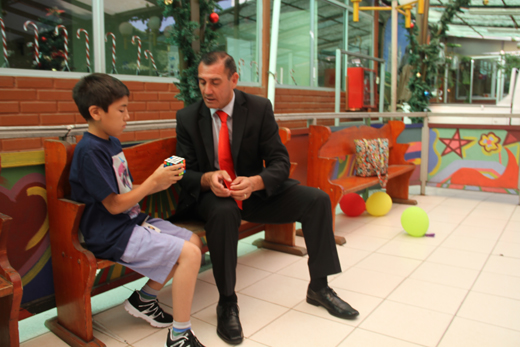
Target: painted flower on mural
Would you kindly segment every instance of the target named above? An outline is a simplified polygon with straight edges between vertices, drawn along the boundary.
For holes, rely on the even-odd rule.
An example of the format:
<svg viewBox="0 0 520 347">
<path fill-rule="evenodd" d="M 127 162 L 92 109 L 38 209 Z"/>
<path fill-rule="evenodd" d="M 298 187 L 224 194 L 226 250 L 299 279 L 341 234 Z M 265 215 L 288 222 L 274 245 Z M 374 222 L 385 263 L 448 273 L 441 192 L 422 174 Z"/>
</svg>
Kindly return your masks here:
<svg viewBox="0 0 520 347">
<path fill-rule="evenodd" d="M 479 144 L 485 151 L 489 153 L 499 151 L 499 146 L 501 139 L 492 132 L 491 132 L 487 134 L 482 134 L 480 140 L 479 139 Z"/>
</svg>

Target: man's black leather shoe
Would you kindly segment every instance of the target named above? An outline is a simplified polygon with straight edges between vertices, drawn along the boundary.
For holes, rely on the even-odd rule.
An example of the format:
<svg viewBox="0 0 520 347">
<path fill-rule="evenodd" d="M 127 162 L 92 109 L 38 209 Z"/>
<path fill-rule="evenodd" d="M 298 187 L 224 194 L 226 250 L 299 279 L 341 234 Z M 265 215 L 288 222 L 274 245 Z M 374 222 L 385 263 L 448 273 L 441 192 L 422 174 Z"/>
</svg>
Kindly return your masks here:
<svg viewBox="0 0 520 347">
<path fill-rule="evenodd" d="M 335 291 L 327 286 L 315 292 L 310 288 L 308 288 L 307 297 L 306 299 L 307 303 L 317 306 L 323 306 L 332 315 L 340 318 L 349 319 L 356 318 L 359 314 L 359 312 L 353 308 L 346 302 L 339 298 Z"/>
<path fill-rule="evenodd" d="M 237 303 L 229 302 L 217 306 L 217 316 L 218 320 L 217 327 L 217 333 L 220 338 L 229 344 L 236 345 L 242 343 L 243 339 L 243 333 L 241 325 L 239 318 L 239 311 Z"/>
</svg>

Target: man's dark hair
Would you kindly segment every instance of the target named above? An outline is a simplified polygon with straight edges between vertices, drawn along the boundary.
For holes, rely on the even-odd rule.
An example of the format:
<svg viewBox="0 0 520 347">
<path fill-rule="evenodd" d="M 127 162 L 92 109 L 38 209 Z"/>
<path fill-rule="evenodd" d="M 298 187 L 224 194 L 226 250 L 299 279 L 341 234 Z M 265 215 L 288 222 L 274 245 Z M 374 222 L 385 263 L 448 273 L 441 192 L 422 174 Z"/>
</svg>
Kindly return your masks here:
<svg viewBox="0 0 520 347">
<path fill-rule="evenodd" d="M 232 56 L 223 51 L 215 51 L 209 52 L 204 54 L 201 58 L 199 65 L 202 64 L 209 66 L 214 64 L 222 60 L 224 60 L 225 69 L 228 73 L 228 78 L 229 80 L 236 71 L 237 71 L 236 64 Z"/>
<path fill-rule="evenodd" d="M 84 77 L 77 83 L 73 89 L 73 98 L 81 115 L 88 121 L 92 119 L 89 110 L 90 106 L 96 106 L 101 107 L 106 113 L 111 104 L 125 96 L 129 96 L 130 93 L 127 87 L 119 80 L 106 74 L 98 73 L 94 73 Z"/>
</svg>

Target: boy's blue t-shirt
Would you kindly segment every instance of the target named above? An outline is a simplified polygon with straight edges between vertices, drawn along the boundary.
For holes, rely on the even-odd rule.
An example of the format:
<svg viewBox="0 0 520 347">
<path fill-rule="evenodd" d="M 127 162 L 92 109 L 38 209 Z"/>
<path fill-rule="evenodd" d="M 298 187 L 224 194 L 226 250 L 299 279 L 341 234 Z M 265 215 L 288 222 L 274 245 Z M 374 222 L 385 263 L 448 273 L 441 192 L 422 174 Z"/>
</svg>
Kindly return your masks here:
<svg viewBox="0 0 520 347">
<path fill-rule="evenodd" d="M 120 194 L 128 192 L 132 189 L 132 180 L 120 141 L 113 136 L 106 140 L 86 132 L 80 142 L 76 145 L 70 171 L 71 196 L 72 200 L 86 204 L 80 224 L 80 229 L 84 237 L 87 249 L 93 252 L 96 257 L 118 261 L 123 254 L 135 226 L 142 223 L 146 219 L 146 214 L 141 213 L 139 204 L 124 212 L 116 215 L 111 214 L 101 202 L 112 193 Z"/>
</svg>

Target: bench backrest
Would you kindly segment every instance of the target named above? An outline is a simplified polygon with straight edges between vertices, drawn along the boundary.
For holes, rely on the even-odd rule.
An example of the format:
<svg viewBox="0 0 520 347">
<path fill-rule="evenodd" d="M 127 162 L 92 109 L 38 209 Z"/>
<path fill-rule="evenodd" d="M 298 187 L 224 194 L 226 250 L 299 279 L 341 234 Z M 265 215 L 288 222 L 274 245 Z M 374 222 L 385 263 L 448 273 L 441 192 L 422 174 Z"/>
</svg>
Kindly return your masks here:
<svg viewBox="0 0 520 347">
<path fill-rule="evenodd" d="M 361 126 L 359 127 L 355 126 L 332 132 L 327 141 L 319 150 L 319 156 L 326 157 L 339 157 L 347 155 L 351 155 L 356 153 L 356 147 L 354 141 L 356 139 L 366 139 L 387 138 L 389 142 L 390 151 L 396 140 L 393 138 L 391 128 L 389 124 L 385 124 L 382 128 L 375 128 L 367 126 Z"/>
<path fill-rule="evenodd" d="M 123 149 L 134 184 L 140 184 L 150 176 L 164 160 L 174 154 L 176 150 L 176 137 L 161 139 L 147 142 Z M 50 199 L 57 199 L 70 198 L 70 186 L 69 179 L 70 167 L 75 147 L 75 145 L 63 141 L 53 140 L 47 140 L 45 146 L 50 148 L 46 152 L 46 161 L 47 165 L 46 172 L 47 188 Z M 144 212 L 151 214 L 153 217 L 166 218 L 175 212 L 180 191 L 180 185 L 176 184 L 169 189 L 146 198 L 141 202 Z M 279 134 L 284 144 L 290 140 L 290 129 L 281 127 L 279 130 Z M 153 204 L 150 200 L 155 198 Z"/>
</svg>

